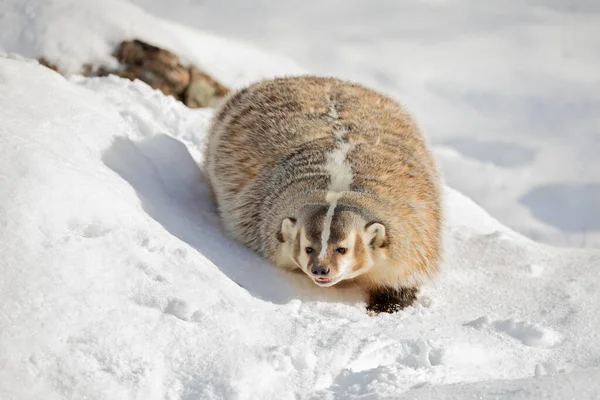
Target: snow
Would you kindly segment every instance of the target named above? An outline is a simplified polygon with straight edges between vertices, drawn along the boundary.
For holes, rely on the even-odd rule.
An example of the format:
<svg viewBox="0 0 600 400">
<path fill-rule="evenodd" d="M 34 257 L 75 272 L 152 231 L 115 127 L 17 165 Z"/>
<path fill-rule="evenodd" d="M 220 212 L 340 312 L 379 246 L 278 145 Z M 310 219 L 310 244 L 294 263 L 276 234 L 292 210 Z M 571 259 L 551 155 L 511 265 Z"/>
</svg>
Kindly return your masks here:
<svg viewBox="0 0 600 400">
<path fill-rule="evenodd" d="M 416 399 L 513 398 L 598 398 L 600 394 L 600 315 L 596 312 L 600 301 L 600 250 L 553 247 L 538 243 L 504 226 L 469 198 L 448 186 L 443 193 L 447 214 L 443 273 L 427 287 L 416 305 L 396 314 L 367 315 L 363 296 L 351 288 L 320 288 L 295 274 L 277 270 L 260 257 L 225 236 L 199 168 L 206 131 L 212 110 L 191 110 L 143 84 L 113 77 L 88 79 L 76 75 L 66 78 L 19 56 L 0 56 L 0 356 L 0 398 L 13 399 L 134 399 L 279 399 L 412 398 Z M 128 3 L 116 1 L 15 1 L 0 4 L 0 50 L 29 57 L 56 56 L 63 67 L 75 73 L 79 63 L 99 60 L 109 63 L 111 45 L 130 34 L 174 48 L 181 56 L 197 61 L 226 83 L 235 86 L 263 77 L 303 71 L 286 58 L 161 20 Z M 481 166 L 445 146 L 436 152 L 442 159 L 464 164 Z M 527 152 L 517 152 L 503 162 L 526 174 Z M 484 172 L 501 180 L 505 171 L 496 165 Z M 89 39 L 93 46 L 80 46 Z"/>
</svg>

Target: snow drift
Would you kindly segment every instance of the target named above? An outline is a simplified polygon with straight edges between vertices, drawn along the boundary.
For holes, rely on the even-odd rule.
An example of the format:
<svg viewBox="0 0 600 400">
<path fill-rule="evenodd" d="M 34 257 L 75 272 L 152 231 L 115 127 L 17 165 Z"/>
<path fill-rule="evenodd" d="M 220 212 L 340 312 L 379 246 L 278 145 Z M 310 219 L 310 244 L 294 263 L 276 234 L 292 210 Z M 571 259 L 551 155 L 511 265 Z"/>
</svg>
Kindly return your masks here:
<svg viewBox="0 0 600 400">
<path fill-rule="evenodd" d="M 284 399 L 391 398 L 465 398 L 473 396 L 562 397 L 569 384 L 580 398 L 600 396 L 598 380 L 600 279 L 595 268 L 600 264 L 600 252 L 554 248 L 532 242 L 500 224 L 466 197 L 449 188 L 444 192 L 447 215 L 444 273 L 425 290 L 417 305 L 401 313 L 368 317 L 362 296 L 351 289 L 319 288 L 301 277 L 276 270 L 265 261 L 224 235 L 199 167 L 210 110 L 191 110 L 143 84 L 112 77 L 87 79 L 77 76 L 67 79 L 33 62 L 6 56 L 0 59 L 0 374 L 0 398 Z M 181 54 L 191 58 L 200 49 L 210 49 L 206 64 L 229 84 L 274 74 L 299 72 L 261 52 L 220 40 L 162 22 L 158 25 L 173 36 L 171 44 L 195 43 Z M 144 17 L 144 13 L 130 5 L 114 2 L 71 20 L 82 35 L 95 34 L 103 44 L 124 33 L 104 24 L 114 7 L 128 7 L 128 13 Z M 56 16 L 58 3 L 25 2 Z M 65 7 L 83 7 L 74 2 L 60 2 Z"/>
</svg>

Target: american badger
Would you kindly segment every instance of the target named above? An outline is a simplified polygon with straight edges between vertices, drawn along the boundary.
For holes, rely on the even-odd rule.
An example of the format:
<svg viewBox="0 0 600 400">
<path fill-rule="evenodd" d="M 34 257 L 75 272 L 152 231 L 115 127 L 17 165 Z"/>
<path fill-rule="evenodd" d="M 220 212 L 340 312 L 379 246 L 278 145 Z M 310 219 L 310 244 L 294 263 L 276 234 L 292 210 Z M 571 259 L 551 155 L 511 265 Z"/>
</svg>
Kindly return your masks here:
<svg viewBox="0 0 600 400">
<path fill-rule="evenodd" d="M 434 275 L 438 269 L 441 250 L 441 222 L 440 191 L 436 167 L 421 133 L 410 115 L 391 99 L 359 85 L 332 78 L 305 76 L 262 81 L 232 94 L 215 113 L 209 133 L 204 167 L 226 231 L 233 237 L 262 255 L 281 268 L 302 270 L 317 286 L 328 287 L 349 279 L 370 294 L 368 309 L 375 312 L 400 310 L 414 302 L 421 283 Z"/>
</svg>

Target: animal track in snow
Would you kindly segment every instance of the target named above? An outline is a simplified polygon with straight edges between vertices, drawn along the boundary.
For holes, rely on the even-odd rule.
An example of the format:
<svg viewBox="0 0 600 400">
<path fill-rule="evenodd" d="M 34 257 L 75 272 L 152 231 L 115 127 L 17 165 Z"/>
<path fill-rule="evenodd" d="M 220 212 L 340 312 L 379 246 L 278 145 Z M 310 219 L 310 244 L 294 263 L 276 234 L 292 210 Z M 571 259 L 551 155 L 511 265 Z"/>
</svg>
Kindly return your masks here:
<svg viewBox="0 0 600 400">
<path fill-rule="evenodd" d="M 409 367 L 417 369 L 418 368 L 431 368 L 440 364 L 442 356 L 443 350 L 431 345 L 429 342 L 422 339 L 415 340 L 405 343 L 405 354 L 399 355 L 396 361 Z"/>
<path fill-rule="evenodd" d="M 265 360 L 271 365 L 274 370 L 279 372 L 288 373 L 295 370 L 300 371 L 313 369 L 316 365 L 317 359 L 313 352 L 307 349 L 300 350 L 291 348 L 286 346 L 274 346 L 269 348 L 265 353 Z"/>
<path fill-rule="evenodd" d="M 525 274 L 528 277 L 532 278 L 536 278 L 542 276 L 544 273 L 544 266 L 536 263 L 530 263 L 532 264 L 527 264 L 522 266 L 521 269 Z"/>
<path fill-rule="evenodd" d="M 98 238 L 104 236 L 113 230 L 111 228 L 103 225 L 102 223 L 96 222 L 86 223 L 73 219 L 68 223 L 68 227 L 71 232 L 79 236 L 86 238 Z"/>
<path fill-rule="evenodd" d="M 166 277 L 156 271 L 146 263 L 139 262 L 136 266 L 139 269 L 149 278 L 157 282 L 164 283 L 168 283 L 169 281 Z"/>
<path fill-rule="evenodd" d="M 430 358 L 430 355 L 431 347 L 422 339 L 417 342 L 417 346 L 419 349 L 418 361 L 419 367 L 424 368 L 430 368 L 432 365 Z"/>
<path fill-rule="evenodd" d="M 488 316 L 484 316 L 463 325 L 480 330 L 487 328 L 491 328 L 497 331 L 508 335 L 518 340 L 526 346 L 541 348 L 550 348 L 559 344 L 561 340 L 560 334 L 550 328 L 544 327 L 538 324 L 534 324 L 522 321 L 517 321 L 513 319 L 501 320 L 496 320 L 492 321 Z"/>
<path fill-rule="evenodd" d="M 405 341 L 398 346 L 398 344 L 384 339 L 379 339 L 363 346 L 360 351 L 347 366 L 345 369 L 348 373 L 359 373 L 379 369 L 383 367 L 395 365 L 413 369 L 429 369 L 440 364 L 442 357 L 442 351 L 432 345 L 427 341 L 421 339 Z"/>
<path fill-rule="evenodd" d="M 554 363 L 550 362 L 545 362 L 547 363 L 540 364 L 536 364 L 534 371 L 534 376 L 536 377 L 540 377 L 544 375 L 554 375 L 558 373 L 563 373 L 567 372 L 563 369 L 558 369 Z"/>
<path fill-rule="evenodd" d="M 182 320 L 188 320 L 190 316 L 191 316 L 193 312 L 192 308 L 188 302 L 184 300 L 177 298 L 173 298 L 169 300 L 169 301 L 164 311 L 165 313 L 170 314 Z"/>
<path fill-rule="evenodd" d="M 392 342 L 385 339 L 381 339 L 377 341 L 369 341 L 362 345 L 360 349 L 356 355 L 352 357 L 353 359 L 345 368 L 353 372 L 358 372 L 375 368 L 381 365 L 387 365 L 392 363 L 396 360 L 390 346 Z"/>
</svg>

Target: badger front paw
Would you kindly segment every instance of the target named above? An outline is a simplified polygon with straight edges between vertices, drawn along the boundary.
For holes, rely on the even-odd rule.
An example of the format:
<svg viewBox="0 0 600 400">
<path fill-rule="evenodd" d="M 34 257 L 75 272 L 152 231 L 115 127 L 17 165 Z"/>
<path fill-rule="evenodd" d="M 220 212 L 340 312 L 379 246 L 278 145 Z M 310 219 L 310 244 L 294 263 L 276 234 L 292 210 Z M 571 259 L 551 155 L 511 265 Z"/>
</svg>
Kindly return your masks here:
<svg viewBox="0 0 600 400">
<path fill-rule="evenodd" d="M 401 310 L 413 304 L 417 297 L 418 292 L 418 288 L 414 287 L 410 288 L 403 288 L 398 289 L 388 288 L 382 288 L 371 291 L 369 301 L 367 308 L 367 312 L 377 314 L 382 312 L 393 313 Z"/>
</svg>

